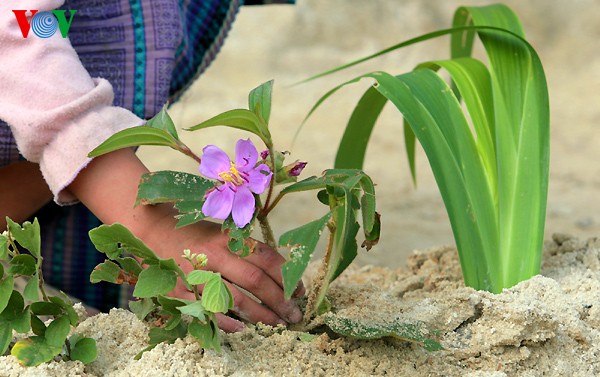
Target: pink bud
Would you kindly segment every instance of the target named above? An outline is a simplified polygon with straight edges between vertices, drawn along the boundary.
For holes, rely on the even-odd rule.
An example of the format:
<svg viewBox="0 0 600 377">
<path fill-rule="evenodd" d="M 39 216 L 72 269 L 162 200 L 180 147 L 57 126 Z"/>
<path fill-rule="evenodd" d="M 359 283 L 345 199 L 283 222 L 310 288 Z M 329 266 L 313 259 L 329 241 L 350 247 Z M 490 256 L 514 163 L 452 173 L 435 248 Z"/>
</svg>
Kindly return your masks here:
<svg viewBox="0 0 600 377">
<path fill-rule="evenodd" d="M 269 150 L 263 150 L 260 154 L 261 158 L 264 160 L 266 160 L 269 155 Z"/>
<path fill-rule="evenodd" d="M 294 163 L 288 171 L 288 175 L 292 177 L 296 177 L 299 176 L 307 164 L 307 162 L 301 162 L 297 161 L 299 162 Z"/>
</svg>

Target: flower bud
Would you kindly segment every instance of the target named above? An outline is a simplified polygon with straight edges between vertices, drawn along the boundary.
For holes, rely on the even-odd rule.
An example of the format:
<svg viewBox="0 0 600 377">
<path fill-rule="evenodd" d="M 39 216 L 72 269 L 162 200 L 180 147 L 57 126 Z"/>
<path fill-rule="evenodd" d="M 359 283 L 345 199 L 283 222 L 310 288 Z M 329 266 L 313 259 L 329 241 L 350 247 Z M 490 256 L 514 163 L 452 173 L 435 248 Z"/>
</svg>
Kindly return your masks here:
<svg viewBox="0 0 600 377">
<path fill-rule="evenodd" d="M 289 177 L 295 177 L 299 176 L 308 163 L 306 162 L 297 161 L 289 165 L 285 168 L 288 173 Z"/>
</svg>

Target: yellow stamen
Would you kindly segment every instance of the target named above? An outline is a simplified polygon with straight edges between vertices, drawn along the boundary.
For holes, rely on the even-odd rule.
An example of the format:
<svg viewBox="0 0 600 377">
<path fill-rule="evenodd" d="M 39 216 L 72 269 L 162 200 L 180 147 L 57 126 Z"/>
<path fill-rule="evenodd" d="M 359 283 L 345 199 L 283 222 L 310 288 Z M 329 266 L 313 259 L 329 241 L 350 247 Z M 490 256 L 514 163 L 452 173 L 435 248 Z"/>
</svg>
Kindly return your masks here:
<svg viewBox="0 0 600 377">
<path fill-rule="evenodd" d="M 230 182 L 236 185 L 236 186 L 240 186 L 244 183 L 240 175 L 233 162 L 231 162 L 231 166 L 229 171 L 227 172 L 222 172 L 218 174 L 221 179 L 225 182 Z"/>
</svg>

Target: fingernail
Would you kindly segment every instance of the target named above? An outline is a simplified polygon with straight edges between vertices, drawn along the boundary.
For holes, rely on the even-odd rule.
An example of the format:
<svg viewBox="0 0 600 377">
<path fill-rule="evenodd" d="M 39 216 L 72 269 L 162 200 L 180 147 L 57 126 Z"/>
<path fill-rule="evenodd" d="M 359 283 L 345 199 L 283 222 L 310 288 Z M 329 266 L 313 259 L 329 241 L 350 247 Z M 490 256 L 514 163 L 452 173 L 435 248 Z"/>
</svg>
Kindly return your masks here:
<svg viewBox="0 0 600 377">
<path fill-rule="evenodd" d="M 288 319 L 290 323 L 297 323 L 301 321 L 303 317 L 302 313 L 301 312 L 298 308 L 294 306 L 294 307 L 292 310 L 290 315 L 289 315 Z"/>
<path fill-rule="evenodd" d="M 277 324 L 280 325 L 287 327 L 288 325 L 288 323 L 283 320 L 277 320 Z"/>
<path fill-rule="evenodd" d="M 240 321 L 238 325 L 237 323 L 235 330 L 234 328 L 234 332 L 239 332 L 243 331 L 246 327 L 246 325 L 241 322 Z"/>
<path fill-rule="evenodd" d="M 305 293 L 305 289 L 303 283 L 302 285 L 302 281 L 297 287 L 295 291 L 293 292 L 292 297 L 295 298 L 299 298 L 303 297 Z"/>
</svg>

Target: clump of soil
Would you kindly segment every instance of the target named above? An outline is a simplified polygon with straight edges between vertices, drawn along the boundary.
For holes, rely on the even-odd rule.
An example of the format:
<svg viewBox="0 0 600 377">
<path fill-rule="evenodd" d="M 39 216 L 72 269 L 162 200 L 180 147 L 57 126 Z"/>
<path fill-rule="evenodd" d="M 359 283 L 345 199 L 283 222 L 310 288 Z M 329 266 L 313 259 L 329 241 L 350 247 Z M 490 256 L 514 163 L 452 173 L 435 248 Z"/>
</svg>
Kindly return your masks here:
<svg viewBox="0 0 600 377">
<path fill-rule="evenodd" d="M 365 267 L 347 272 L 333 284 L 330 293 L 334 319 L 344 318 L 376 326 L 387 323 L 416 321 L 426 326 L 445 349 L 438 351 L 427 351 L 419 344 L 391 337 L 374 340 L 356 340 L 337 335 L 322 326 L 325 317 L 317 318 L 310 326 L 314 336 L 280 327 L 256 326 L 239 333 L 223 335 L 223 352 L 203 351 L 192 338 L 178 340 L 173 345 L 162 344 L 135 361 L 134 356 L 146 346 L 148 328 L 127 311 L 118 309 L 86 319 L 76 331 L 98 341 L 98 360 L 87 366 L 74 362 L 57 361 L 34 368 L 21 368 L 12 356 L 0 357 L 0 376 L 330 376 L 459 376 L 590 376 L 600 374 L 600 261 L 600 240 L 594 239 L 582 242 L 567 236 L 556 235 L 546 246 L 542 274 L 496 295 L 464 287 L 455 248 L 446 247 L 415 253 L 409 260 L 407 268 L 395 270 L 378 267 Z"/>
</svg>

